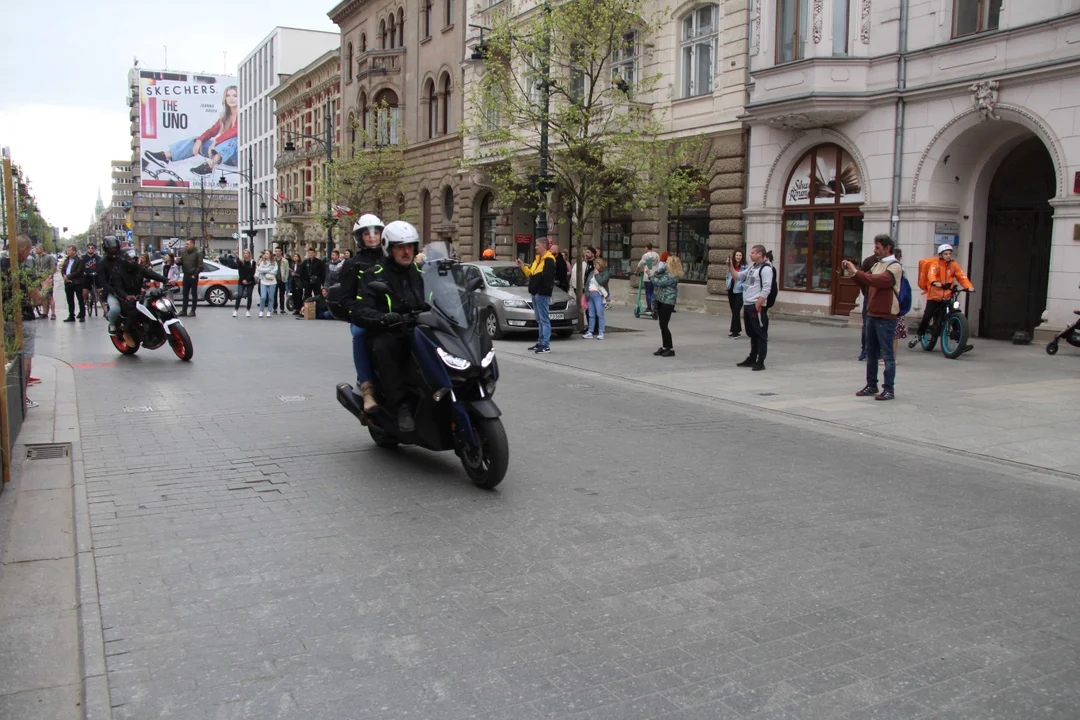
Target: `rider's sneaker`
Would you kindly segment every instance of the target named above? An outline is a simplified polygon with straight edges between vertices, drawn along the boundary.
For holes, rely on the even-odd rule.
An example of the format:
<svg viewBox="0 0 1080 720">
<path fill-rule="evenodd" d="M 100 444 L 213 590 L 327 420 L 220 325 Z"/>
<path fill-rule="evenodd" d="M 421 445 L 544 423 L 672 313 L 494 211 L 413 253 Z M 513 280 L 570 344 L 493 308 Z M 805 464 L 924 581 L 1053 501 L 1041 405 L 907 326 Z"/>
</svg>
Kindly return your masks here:
<svg viewBox="0 0 1080 720">
<path fill-rule="evenodd" d="M 402 432 L 407 433 L 415 431 L 415 423 L 410 410 L 404 403 L 398 407 L 397 418 L 398 429 Z"/>
<path fill-rule="evenodd" d="M 873 396 L 877 395 L 879 391 L 876 386 L 867 385 L 862 389 L 860 391 L 856 392 L 856 396 L 860 397 Z"/>
<path fill-rule="evenodd" d="M 360 384 L 360 392 L 363 404 L 364 412 L 371 414 L 375 412 L 378 408 L 378 404 L 375 397 L 373 383 L 369 381 Z"/>
<path fill-rule="evenodd" d="M 886 390 L 875 396 L 875 400 L 882 401 L 886 401 L 895 399 L 895 394 L 891 391 Z"/>
</svg>

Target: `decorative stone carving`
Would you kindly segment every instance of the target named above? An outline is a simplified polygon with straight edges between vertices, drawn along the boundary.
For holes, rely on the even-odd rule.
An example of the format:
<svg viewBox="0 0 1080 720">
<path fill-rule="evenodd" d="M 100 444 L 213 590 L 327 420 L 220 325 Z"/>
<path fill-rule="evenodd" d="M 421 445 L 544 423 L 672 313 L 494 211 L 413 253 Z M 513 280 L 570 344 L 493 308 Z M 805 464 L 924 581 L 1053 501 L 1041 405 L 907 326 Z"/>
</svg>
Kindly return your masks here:
<svg viewBox="0 0 1080 720">
<path fill-rule="evenodd" d="M 813 7 L 813 18 L 812 22 L 813 34 L 813 41 L 815 45 L 820 43 L 822 38 L 823 10 L 823 4 L 824 0 L 814 0 Z"/>
<path fill-rule="evenodd" d="M 982 115 L 983 119 L 990 119 L 999 120 L 1000 118 L 995 111 L 998 101 L 999 94 L 998 92 L 999 82 L 990 80 L 992 81 L 981 81 L 970 86 L 969 90 L 972 94 L 972 100 L 976 110 Z"/>
<path fill-rule="evenodd" d="M 864 45 L 868 45 L 870 41 L 870 27 L 871 5 L 871 0 L 862 0 L 861 5 L 861 26 L 860 35 L 861 41 Z"/>
</svg>

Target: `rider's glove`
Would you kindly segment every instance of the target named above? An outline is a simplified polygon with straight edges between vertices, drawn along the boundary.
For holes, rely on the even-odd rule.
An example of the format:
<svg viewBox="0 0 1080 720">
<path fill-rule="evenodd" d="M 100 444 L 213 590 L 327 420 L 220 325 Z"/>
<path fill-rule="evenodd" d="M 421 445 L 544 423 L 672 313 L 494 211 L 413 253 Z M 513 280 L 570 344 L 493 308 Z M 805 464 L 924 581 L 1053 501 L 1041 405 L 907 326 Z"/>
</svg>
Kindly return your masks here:
<svg viewBox="0 0 1080 720">
<path fill-rule="evenodd" d="M 401 314 L 394 312 L 390 312 L 383 315 L 382 320 L 383 325 L 388 326 L 386 327 L 397 325 L 402 323 L 404 319 Z"/>
</svg>

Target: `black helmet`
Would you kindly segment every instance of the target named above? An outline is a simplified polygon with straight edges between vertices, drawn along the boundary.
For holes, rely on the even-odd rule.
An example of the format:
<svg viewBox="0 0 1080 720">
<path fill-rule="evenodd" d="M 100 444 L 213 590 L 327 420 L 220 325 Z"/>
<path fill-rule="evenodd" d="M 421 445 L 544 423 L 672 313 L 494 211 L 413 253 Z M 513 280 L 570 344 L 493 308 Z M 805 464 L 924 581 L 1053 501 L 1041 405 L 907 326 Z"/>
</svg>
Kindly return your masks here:
<svg viewBox="0 0 1080 720">
<path fill-rule="evenodd" d="M 116 237 L 110 236 L 104 239 L 102 243 L 102 249 L 107 256 L 116 256 L 119 252 L 120 246 L 119 241 Z"/>
<path fill-rule="evenodd" d="M 122 259 L 126 261 L 137 259 L 138 256 L 133 248 L 124 248 L 121 254 Z"/>
</svg>

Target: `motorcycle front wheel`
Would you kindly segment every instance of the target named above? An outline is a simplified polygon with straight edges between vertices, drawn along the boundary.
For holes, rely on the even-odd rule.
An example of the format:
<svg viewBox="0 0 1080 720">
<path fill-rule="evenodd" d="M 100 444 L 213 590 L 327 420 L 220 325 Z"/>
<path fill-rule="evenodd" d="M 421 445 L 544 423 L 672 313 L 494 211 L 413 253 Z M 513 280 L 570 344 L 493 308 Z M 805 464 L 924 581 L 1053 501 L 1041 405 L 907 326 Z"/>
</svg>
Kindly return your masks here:
<svg viewBox="0 0 1080 720">
<path fill-rule="evenodd" d="M 941 336 L 941 346 L 943 354 L 950 359 L 956 359 L 967 350 L 968 332 L 967 319 L 962 313 L 950 314 L 946 319 Z"/>
<path fill-rule="evenodd" d="M 504 427 L 500 418 L 473 418 L 473 429 L 478 441 L 479 447 L 475 449 L 463 448 L 460 454 L 462 464 L 468 476 L 477 487 L 490 490 L 496 487 L 504 478 L 508 465 L 509 457 L 508 442 Z"/>
<path fill-rule="evenodd" d="M 184 361 L 190 361 L 193 356 L 193 344 L 189 334 L 183 326 L 178 324 L 172 326 L 170 333 L 169 342 L 171 347 L 178 358 Z"/>
<path fill-rule="evenodd" d="M 115 335 L 110 334 L 110 338 L 115 348 L 124 355 L 133 355 L 137 353 L 140 348 L 140 344 L 137 340 L 134 345 L 128 345 L 122 336 L 119 337 Z"/>
</svg>

